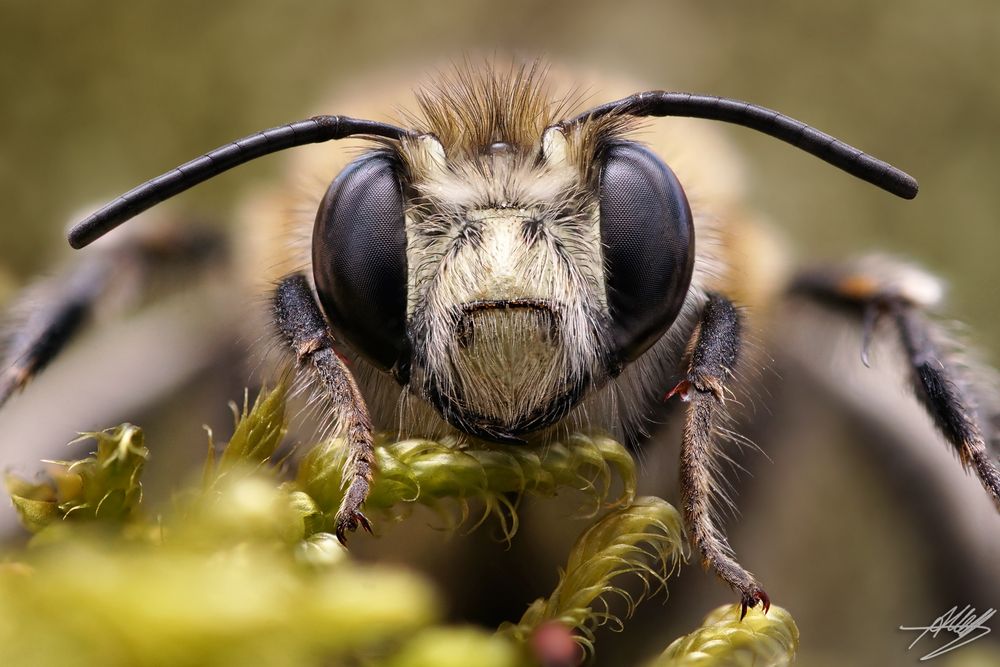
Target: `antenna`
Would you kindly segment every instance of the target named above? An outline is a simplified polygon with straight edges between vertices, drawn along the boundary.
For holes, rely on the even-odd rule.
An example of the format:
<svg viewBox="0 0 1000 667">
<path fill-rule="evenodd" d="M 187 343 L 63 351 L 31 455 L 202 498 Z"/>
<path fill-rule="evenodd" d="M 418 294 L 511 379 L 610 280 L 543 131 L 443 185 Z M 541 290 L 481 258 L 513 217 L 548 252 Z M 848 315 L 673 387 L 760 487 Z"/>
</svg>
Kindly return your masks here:
<svg viewBox="0 0 1000 667">
<path fill-rule="evenodd" d="M 120 225 L 155 205 L 230 169 L 272 153 L 311 143 L 320 143 L 356 135 L 380 136 L 398 140 L 413 133 L 409 131 L 384 123 L 341 116 L 316 116 L 309 119 L 261 131 L 222 146 L 136 187 L 103 207 L 72 228 L 68 236 L 72 248 L 83 248 Z"/>
<path fill-rule="evenodd" d="M 858 178 L 862 179 L 904 199 L 912 199 L 918 194 L 918 184 L 912 176 L 841 141 L 810 126 L 771 109 L 734 99 L 677 92 L 650 91 L 640 93 L 596 107 L 562 123 L 563 127 L 584 122 L 590 119 L 612 114 L 661 117 L 688 117 L 722 121 L 750 128 L 771 136 L 797 147 Z"/>
</svg>

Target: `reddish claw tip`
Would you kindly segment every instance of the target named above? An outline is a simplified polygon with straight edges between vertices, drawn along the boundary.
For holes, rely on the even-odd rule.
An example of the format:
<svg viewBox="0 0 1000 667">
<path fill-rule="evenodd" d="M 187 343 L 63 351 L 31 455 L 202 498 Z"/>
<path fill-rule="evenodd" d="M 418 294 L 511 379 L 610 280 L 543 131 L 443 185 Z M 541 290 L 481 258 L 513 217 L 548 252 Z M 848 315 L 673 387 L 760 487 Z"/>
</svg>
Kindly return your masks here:
<svg viewBox="0 0 1000 667">
<path fill-rule="evenodd" d="M 670 399 L 674 396 L 680 394 L 682 400 L 686 400 L 688 392 L 689 392 L 691 385 L 687 379 L 681 381 L 665 395 L 663 400 L 666 401 Z"/>
<path fill-rule="evenodd" d="M 767 614 L 770 608 L 771 604 L 769 597 L 762 589 L 755 589 L 747 593 L 742 594 L 741 605 L 740 621 L 742 621 L 746 615 L 748 608 L 755 607 L 759 601 L 762 606 L 762 613 Z"/>
</svg>

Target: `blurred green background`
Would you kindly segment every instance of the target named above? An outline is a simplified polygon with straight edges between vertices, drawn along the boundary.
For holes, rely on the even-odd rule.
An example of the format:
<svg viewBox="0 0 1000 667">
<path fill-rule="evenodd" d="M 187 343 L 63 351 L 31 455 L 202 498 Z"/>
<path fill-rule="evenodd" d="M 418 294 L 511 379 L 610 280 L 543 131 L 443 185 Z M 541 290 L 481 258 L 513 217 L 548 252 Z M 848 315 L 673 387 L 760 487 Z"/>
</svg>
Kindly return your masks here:
<svg viewBox="0 0 1000 667">
<path fill-rule="evenodd" d="M 1000 311 L 995 307 L 1000 239 L 1000 79 L 1000 4 L 993 0 L 806 3 L 794 0 L 761 3 L 708 1 L 524 2 L 267 2 L 93 2 L 4 0 L 0 8 L 0 135 L 0 288 L 17 286 L 68 253 L 62 232 L 75 210 L 121 192 L 228 139 L 304 116 L 330 91 L 401 63 L 436 65 L 467 52 L 550 56 L 560 63 L 621 73 L 650 85 L 748 99 L 804 120 L 916 175 L 922 192 L 914 202 L 901 201 L 767 138 L 737 129 L 726 130 L 747 156 L 753 204 L 773 217 L 793 240 L 801 259 L 843 256 L 875 248 L 918 260 L 951 283 L 949 314 L 968 322 L 977 342 L 995 359 L 1000 351 Z M 917 657 L 902 650 L 909 641 L 890 624 L 930 622 L 932 618 L 898 618 L 899 606 L 887 605 L 887 626 L 873 629 L 843 590 L 839 599 L 815 599 L 817 610 L 835 606 L 854 618 L 844 626 L 860 634 L 824 637 L 824 626 L 809 626 L 810 611 L 779 598 L 803 624 L 804 664 L 836 664 L 834 655 L 857 655 L 868 640 L 884 643 L 872 664 L 915 664 Z M 177 204 L 225 217 L 245 188 L 279 173 L 282 160 L 274 158 L 246 166 L 184 196 Z M 850 467 L 815 483 L 833 498 L 846 484 L 879 483 Z M 759 560 L 795 543 L 795 536 L 779 534 L 771 545 L 753 548 Z M 872 553 L 904 537 L 878 532 L 895 520 L 890 516 L 874 529 Z M 694 616 L 729 598 L 725 589 L 710 581 L 713 598 L 691 612 Z M 933 577 L 933 572 L 900 573 L 898 587 Z M 795 516 L 774 521 L 767 530 L 794 532 Z M 854 517 L 871 507 L 863 497 L 844 510 Z M 768 569 L 793 575 L 780 561 Z M 680 632 L 672 626 L 661 643 Z M 824 421 L 817 430 L 837 430 Z"/>
</svg>

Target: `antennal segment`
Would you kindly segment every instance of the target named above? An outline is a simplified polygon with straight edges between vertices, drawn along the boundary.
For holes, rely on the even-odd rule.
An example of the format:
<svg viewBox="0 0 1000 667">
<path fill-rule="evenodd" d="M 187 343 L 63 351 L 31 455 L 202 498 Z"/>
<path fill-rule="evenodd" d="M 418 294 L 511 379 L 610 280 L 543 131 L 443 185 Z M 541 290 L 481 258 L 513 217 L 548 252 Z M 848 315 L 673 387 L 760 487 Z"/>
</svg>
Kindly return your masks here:
<svg viewBox="0 0 1000 667">
<path fill-rule="evenodd" d="M 155 205 L 223 172 L 263 156 L 297 146 L 340 139 L 355 135 L 379 136 L 397 140 L 412 133 L 402 128 L 374 121 L 327 115 L 320 116 L 261 131 L 218 148 L 138 186 L 103 207 L 72 228 L 68 236 L 72 248 L 83 248 L 123 223 Z"/>
<path fill-rule="evenodd" d="M 667 116 L 701 118 L 732 123 L 753 129 L 791 144 L 854 176 L 866 181 L 902 198 L 911 199 L 917 195 L 918 185 L 915 179 L 906 173 L 806 124 L 770 109 L 734 99 L 675 92 L 650 91 L 640 93 L 593 108 L 562 124 L 569 125 L 610 114 L 663 117 Z"/>
</svg>

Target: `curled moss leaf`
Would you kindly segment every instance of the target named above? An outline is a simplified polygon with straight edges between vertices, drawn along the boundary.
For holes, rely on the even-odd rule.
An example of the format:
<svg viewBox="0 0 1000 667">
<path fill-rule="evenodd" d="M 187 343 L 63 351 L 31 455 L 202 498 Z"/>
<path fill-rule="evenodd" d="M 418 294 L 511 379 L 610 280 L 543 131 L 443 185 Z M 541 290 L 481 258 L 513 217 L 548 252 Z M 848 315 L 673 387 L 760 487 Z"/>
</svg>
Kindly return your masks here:
<svg viewBox="0 0 1000 667">
<path fill-rule="evenodd" d="M 553 477 L 550 486 L 544 486 L 541 479 L 531 491 L 543 494 L 554 494 L 560 486 L 593 491 L 595 502 L 590 514 L 594 515 L 601 510 L 601 502 L 608 498 L 613 480 L 612 473 L 616 473 L 622 484 L 620 495 L 610 503 L 614 505 L 625 506 L 634 502 L 637 483 L 636 468 L 632 456 L 622 444 L 612 438 L 601 436 L 589 436 L 577 433 L 569 435 L 565 440 L 545 449 L 543 453 L 544 468 L 552 473 Z"/>
<path fill-rule="evenodd" d="M 606 611 L 594 609 L 595 603 L 609 594 L 617 594 L 627 601 L 629 615 L 639 601 L 611 582 L 615 577 L 633 573 L 642 580 L 646 594 L 654 584 L 662 585 L 684 558 L 685 545 L 681 518 L 676 509 L 659 498 L 645 497 L 628 506 L 611 512 L 586 531 L 576 542 L 555 591 L 546 599 L 535 600 L 518 624 L 504 626 L 501 630 L 524 642 L 543 624 L 554 621 L 583 632 L 582 642 L 589 647 L 594 626 L 617 620 Z"/>
<path fill-rule="evenodd" d="M 649 667 L 684 667 L 688 666 L 737 667 L 749 666 L 758 667 L 781 667 L 792 662 L 798 647 L 799 631 L 790 614 L 784 608 L 772 606 L 766 615 L 758 608 L 750 609 L 743 621 L 739 620 L 740 604 L 722 606 L 712 611 L 704 620 L 702 626 L 691 633 L 675 640 Z"/>
<path fill-rule="evenodd" d="M 510 538 L 517 530 L 516 502 L 509 501 L 508 495 L 520 496 L 526 493 L 551 495 L 561 488 L 573 488 L 589 494 L 594 501 L 591 513 L 595 513 L 610 496 L 615 472 L 623 485 L 613 504 L 627 504 L 634 498 L 636 479 L 634 462 L 625 447 L 610 438 L 574 435 L 562 442 L 553 443 L 540 450 L 522 446 L 478 443 L 473 447 L 463 447 L 453 440 L 437 441 L 418 439 L 390 442 L 380 438 L 376 444 L 377 474 L 365 507 L 403 516 L 407 504 L 418 503 L 440 510 L 445 499 L 457 501 L 464 519 L 468 512 L 468 500 L 479 500 L 486 508 L 481 520 L 491 514 L 500 517 L 505 534 Z M 322 530 L 329 530 L 343 493 L 341 473 L 347 453 L 342 440 L 334 439 L 313 448 L 301 462 L 297 478 L 298 487 L 315 501 L 321 516 Z"/>
<path fill-rule="evenodd" d="M 81 439 L 93 439 L 97 443 L 96 451 L 86 458 L 75 461 L 49 461 L 48 477 L 37 484 L 9 474 L 6 479 L 7 489 L 25 527 L 35 533 L 58 519 L 81 521 L 97 520 L 106 521 L 123 521 L 134 517 L 142 498 L 141 472 L 149 456 L 141 429 L 128 423 L 99 433 L 84 433 Z"/>
</svg>

